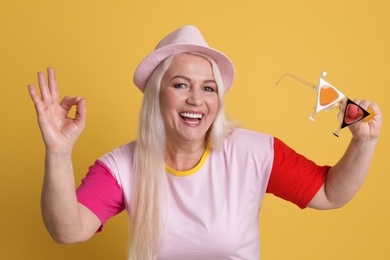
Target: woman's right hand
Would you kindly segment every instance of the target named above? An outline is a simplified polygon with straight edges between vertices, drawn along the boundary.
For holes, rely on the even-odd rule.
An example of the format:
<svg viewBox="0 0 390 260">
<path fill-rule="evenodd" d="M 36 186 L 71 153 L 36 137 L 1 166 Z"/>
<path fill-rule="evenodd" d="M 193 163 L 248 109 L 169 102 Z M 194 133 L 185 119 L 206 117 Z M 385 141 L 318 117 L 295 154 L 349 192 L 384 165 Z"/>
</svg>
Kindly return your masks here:
<svg viewBox="0 0 390 260">
<path fill-rule="evenodd" d="M 39 95 L 36 89 L 32 84 L 28 85 L 28 89 L 36 110 L 38 122 L 47 152 L 56 153 L 67 153 L 71 151 L 76 141 L 85 127 L 86 117 L 86 100 L 80 97 L 65 96 L 60 103 L 59 100 L 59 93 L 54 69 L 50 67 L 47 70 L 48 76 L 48 80 L 46 81 L 44 72 L 38 72 L 38 82 L 41 95 Z M 74 118 L 68 116 L 69 112 L 73 106 L 76 106 L 76 110 Z"/>
</svg>

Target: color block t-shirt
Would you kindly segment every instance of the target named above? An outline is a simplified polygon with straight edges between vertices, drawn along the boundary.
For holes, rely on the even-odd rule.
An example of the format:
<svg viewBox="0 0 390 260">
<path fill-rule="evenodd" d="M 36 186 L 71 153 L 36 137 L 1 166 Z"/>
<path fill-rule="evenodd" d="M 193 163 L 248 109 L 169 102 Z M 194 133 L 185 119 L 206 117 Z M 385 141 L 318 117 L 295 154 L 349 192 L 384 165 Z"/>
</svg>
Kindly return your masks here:
<svg viewBox="0 0 390 260">
<path fill-rule="evenodd" d="M 164 243 L 157 259 L 163 260 L 188 259 L 260 259 L 259 213 L 263 196 L 268 192 L 290 201 L 304 209 L 325 181 L 329 166 L 319 166 L 294 151 L 278 139 L 268 135 L 242 129 L 237 129 L 227 137 L 221 151 L 208 148 L 197 166 L 188 171 L 180 172 L 165 166 L 165 179 L 164 216 Z M 98 216 L 104 226 L 107 220 L 125 209 L 132 215 L 133 211 L 131 193 L 133 161 L 136 142 L 132 142 L 118 148 L 102 157 L 93 165 L 77 190 L 78 200 Z"/>
</svg>

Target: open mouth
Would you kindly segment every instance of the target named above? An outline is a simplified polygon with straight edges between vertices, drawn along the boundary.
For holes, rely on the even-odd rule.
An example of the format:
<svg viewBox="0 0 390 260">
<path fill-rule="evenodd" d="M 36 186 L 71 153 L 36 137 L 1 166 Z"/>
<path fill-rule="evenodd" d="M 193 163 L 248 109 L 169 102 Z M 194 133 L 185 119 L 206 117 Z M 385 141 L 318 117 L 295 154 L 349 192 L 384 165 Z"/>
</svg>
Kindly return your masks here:
<svg viewBox="0 0 390 260">
<path fill-rule="evenodd" d="M 183 113 L 179 113 L 179 114 L 183 120 L 189 123 L 193 123 L 192 124 L 196 123 L 196 124 L 200 122 L 200 121 L 203 117 L 203 114 L 197 113 L 189 113 L 181 112 Z"/>
</svg>

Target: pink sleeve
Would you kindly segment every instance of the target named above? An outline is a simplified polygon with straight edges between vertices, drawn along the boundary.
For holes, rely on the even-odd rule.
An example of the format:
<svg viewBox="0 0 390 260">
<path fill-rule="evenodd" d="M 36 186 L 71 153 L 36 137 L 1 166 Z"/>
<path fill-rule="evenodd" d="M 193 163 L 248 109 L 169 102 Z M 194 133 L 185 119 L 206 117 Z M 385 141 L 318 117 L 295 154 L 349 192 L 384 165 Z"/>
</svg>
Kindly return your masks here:
<svg viewBox="0 0 390 260">
<path fill-rule="evenodd" d="M 274 160 L 267 190 L 268 193 L 272 193 L 277 196 L 286 200 L 294 203 L 301 208 L 305 208 L 318 191 L 325 181 L 330 166 L 318 166 L 312 161 L 297 153 L 277 138 L 274 138 Z"/>
<path fill-rule="evenodd" d="M 108 167 L 100 161 L 98 159 L 94 165 L 89 168 L 89 171 L 76 191 L 78 202 L 82 204 L 92 211 L 100 220 L 102 225 L 97 232 L 101 231 L 107 220 L 112 217 L 120 213 L 125 208 L 122 190 L 115 178 L 113 176 Z"/>
</svg>

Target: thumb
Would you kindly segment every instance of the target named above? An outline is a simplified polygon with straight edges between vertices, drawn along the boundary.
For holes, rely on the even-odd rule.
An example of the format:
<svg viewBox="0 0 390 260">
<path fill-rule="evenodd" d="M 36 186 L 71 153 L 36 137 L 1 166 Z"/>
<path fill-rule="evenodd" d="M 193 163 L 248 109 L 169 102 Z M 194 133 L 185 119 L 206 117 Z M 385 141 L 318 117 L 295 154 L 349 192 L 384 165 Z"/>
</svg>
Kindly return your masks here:
<svg viewBox="0 0 390 260">
<path fill-rule="evenodd" d="M 76 107 L 75 118 L 74 120 L 76 124 L 84 126 L 86 121 L 86 99 L 82 98 L 80 98 L 77 102 Z"/>
</svg>

